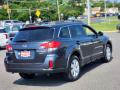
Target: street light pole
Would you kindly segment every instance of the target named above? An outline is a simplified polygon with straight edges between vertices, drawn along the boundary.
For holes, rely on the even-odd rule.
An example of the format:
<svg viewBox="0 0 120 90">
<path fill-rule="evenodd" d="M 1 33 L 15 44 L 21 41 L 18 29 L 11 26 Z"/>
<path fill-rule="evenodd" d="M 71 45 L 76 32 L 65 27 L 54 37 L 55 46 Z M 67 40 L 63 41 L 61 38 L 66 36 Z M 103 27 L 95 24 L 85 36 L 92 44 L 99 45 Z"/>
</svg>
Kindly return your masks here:
<svg viewBox="0 0 120 90">
<path fill-rule="evenodd" d="M 9 4 L 8 0 L 7 1 L 7 7 L 8 7 L 7 11 L 9 20 L 11 19 L 10 16 L 11 18 L 10 13 Z"/>
<path fill-rule="evenodd" d="M 31 10 L 31 8 L 29 8 L 29 17 L 31 23 L 32 21 Z"/>
<path fill-rule="evenodd" d="M 91 9 L 90 4 L 90 0 L 87 0 L 87 14 L 88 24 L 89 26 L 91 21 L 90 18 L 91 14 L 90 11 L 90 7 Z"/>
<path fill-rule="evenodd" d="M 58 19 L 60 22 L 60 10 L 59 5 L 59 1 L 57 0 L 57 9 Z"/>
<path fill-rule="evenodd" d="M 104 0 L 104 6 L 105 16 L 105 20 L 107 18 L 107 14 L 106 5 L 106 0 Z"/>
</svg>

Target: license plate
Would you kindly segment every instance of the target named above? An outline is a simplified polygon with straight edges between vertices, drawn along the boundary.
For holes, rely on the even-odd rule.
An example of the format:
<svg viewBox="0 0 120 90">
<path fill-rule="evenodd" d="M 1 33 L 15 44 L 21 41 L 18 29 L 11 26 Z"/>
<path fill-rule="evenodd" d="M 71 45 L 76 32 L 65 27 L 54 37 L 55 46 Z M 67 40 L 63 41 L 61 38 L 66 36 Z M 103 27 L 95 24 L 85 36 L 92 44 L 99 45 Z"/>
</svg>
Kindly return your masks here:
<svg viewBox="0 0 120 90">
<path fill-rule="evenodd" d="M 21 51 L 20 54 L 21 57 L 30 57 L 31 55 L 30 51 Z"/>
</svg>

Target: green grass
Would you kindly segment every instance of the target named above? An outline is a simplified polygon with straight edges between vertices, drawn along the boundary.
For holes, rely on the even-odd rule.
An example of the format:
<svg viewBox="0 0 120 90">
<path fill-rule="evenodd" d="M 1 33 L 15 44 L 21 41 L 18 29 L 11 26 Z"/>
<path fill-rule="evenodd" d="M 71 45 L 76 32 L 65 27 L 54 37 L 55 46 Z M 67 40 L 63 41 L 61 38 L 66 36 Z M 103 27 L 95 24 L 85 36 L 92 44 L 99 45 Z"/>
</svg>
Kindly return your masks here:
<svg viewBox="0 0 120 90">
<path fill-rule="evenodd" d="M 116 31 L 116 25 L 119 24 L 120 24 L 120 21 L 116 20 L 114 21 L 110 20 L 112 21 L 98 23 L 91 23 L 91 26 L 98 31 Z"/>
</svg>

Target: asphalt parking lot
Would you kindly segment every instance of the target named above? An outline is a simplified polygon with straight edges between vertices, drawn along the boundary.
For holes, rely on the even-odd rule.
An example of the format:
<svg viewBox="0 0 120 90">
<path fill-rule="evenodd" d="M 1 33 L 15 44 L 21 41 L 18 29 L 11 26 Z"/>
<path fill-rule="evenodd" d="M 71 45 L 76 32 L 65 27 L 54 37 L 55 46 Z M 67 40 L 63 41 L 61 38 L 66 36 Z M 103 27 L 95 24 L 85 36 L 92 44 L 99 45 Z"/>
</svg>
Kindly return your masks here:
<svg viewBox="0 0 120 90">
<path fill-rule="evenodd" d="M 18 74 L 14 74 L 8 73 L 5 71 L 4 64 L 5 50 L 1 50 L 0 53 L 0 90 L 120 90 L 120 54 L 120 33 L 107 33 L 107 35 L 109 35 L 112 41 L 113 45 L 113 59 L 111 62 L 107 63 L 102 63 L 101 61 L 97 61 L 93 63 L 87 65 L 82 69 L 81 78 L 78 80 L 74 82 L 68 82 L 64 81 L 64 80 L 61 75 L 51 76 L 53 77 L 48 78 L 43 76 L 39 76 L 37 77 L 33 80 L 27 81 L 20 78 Z"/>
</svg>

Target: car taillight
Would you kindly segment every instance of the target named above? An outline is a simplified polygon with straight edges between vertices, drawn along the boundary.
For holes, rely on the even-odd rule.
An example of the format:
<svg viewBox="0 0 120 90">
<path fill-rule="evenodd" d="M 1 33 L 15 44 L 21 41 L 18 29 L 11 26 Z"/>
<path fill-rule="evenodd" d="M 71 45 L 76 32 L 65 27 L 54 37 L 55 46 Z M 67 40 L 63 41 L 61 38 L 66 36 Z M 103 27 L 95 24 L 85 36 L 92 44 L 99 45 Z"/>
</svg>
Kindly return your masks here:
<svg viewBox="0 0 120 90">
<path fill-rule="evenodd" d="M 4 34 L 7 40 L 8 37 L 8 34 Z"/>
<path fill-rule="evenodd" d="M 49 69 L 53 69 L 53 61 L 51 59 L 49 62 Z"/>
<path fill-rule="evenodd" d="M 39 46 L 43 46 L 42 47 L 47 49 L 52 48 L 56 48 L 60 47 L 61 43 L 61 42 L 56 41 L 52 41 L 50 42 L 44 43 Z"/>
<path fill-rule="evenodd" d="M 9 44 L 6 45 L 6 49 L 9 53 L 9 51 L 12 51 L 12 46 Z"/>
</svg>

